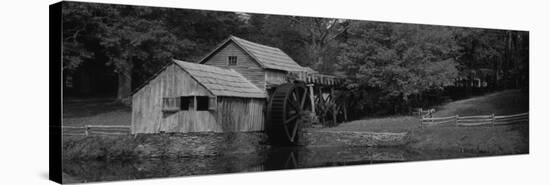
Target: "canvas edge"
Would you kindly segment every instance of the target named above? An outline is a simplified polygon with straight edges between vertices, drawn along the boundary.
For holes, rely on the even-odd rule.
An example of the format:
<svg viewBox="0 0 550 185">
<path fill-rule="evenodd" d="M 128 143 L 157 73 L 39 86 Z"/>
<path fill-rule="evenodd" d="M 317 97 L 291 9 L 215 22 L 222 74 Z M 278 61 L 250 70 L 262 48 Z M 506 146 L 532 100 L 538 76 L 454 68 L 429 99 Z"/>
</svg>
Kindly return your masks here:
<svg viewBox="0 0 550 185">
<path fill-rule="evenodd" d="M 62 122 L 61 117 L 61 113 L 62 107 L 61 103 L 62 99 L 62 88 L 60 83 L 62 80 L 62 41 L 61 43 L 62 35 L 62 1 L 49 5 L 49 102 L 49 175 L 49 179 L 60 184 L 62 183 L 62 171 L 61 167 L 62 157 L 62 143 L 61 126 Z"/>
</svg>

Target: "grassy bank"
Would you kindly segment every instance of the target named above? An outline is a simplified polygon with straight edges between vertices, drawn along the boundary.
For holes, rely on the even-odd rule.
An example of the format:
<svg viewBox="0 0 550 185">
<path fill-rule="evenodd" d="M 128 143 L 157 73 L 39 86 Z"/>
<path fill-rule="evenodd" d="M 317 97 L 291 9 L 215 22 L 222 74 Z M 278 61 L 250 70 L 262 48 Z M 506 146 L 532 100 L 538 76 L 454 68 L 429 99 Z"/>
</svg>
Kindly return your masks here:
<svg viewBox="0 0 550 185">
<path fill-rule="evenodd" d="M 435 108 L 436 110 L 433 116 L 436 117 L 441 117 L 458 115 L 462 116 L 477 115 L 487 115 L 491 114 L 500 115 L 507 115 L 528 112 L 528 95 L 518 90 L 508 90 L 481 96 L 452 102 Z M 323 130 L 330 131 L 358 131 L 381 132 L 404 132 L 413 130 L 420 127 L 419 116 L 390 116 L 392 117 L 374 118 L 370 118 L 343 123 L 336 127 L 326 128 Z"/>
<path fill-rule="evenodd" d="M 435 107 L 436 111 L 433 116 L 436 117 L 440 117 L 458 115 L 462 116 L 479 115 L 488 115 L 492 114 L 499 115 L 507 115 L 528 112 L 529 108 L 529 98 L 528 94 L 519 90 L 506 90 L 477 97 L 451 102 L 439 107 Z"/>
<path fill-rule="evenodd" d="M 521 125 L 500 126 L 490 127 L 492 126 L 480 127 L 466 127 L 458 128 L 448 127 L 417 129 L 411 130 L 408 134 L 409 144 L 406 146 L 416 149 L 441 151 L 448 150 L 460 152 L 469 152 L 493 154 L 521 154 L 529 152 L 529 129 L 528 125 Z"/>
<path fill-rule="evenodd" d="M 362 120 L 358 120 L 342 124 L 336 127 L 320 129 L 323 131 L 332 131 L 339 132 L 343 131 L 364 132 L 407 132 L 407 146 L 415 149 L 436 150 L 449 150 L 499 154 L 528 153 L 529 149 L 529 126 L 526 122 L 515 125 L 474 127 L 456 127 L 452 125 L 446 125 L 422 128 L 420 126 L 419 117 L 415 116 L 393 116 L 395 117 L 375 118 Z M 453 102 L 437 107 L 434 116 L 446 116 L 459 115 L 463 116 L 472 115 L 489 114 L 504 115 L 528 112 L 528 95 L 518 90 L 508 90 L 481 96 Z"/>
<path fill-rule="evenodd" d="M 131 107 L 116 102 L 112 99 L 68 99 L 63 101 L 63 125 L 68 126 L 98 125 L 131 125 Z"/>
</svg>

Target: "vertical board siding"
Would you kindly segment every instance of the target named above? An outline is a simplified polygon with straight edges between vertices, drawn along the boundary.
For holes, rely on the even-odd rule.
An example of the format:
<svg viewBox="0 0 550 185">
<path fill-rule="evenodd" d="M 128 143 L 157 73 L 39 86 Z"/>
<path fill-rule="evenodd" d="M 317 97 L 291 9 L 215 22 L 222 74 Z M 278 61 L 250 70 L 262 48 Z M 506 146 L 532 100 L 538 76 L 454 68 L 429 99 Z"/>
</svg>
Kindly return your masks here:
<svg viewBox="0 0 550 185">
<path fill-rule="evenodd" d="M 266 83 L 269 84 L 282 84 L 287 82 L 287 73 L 283 71 L 271 70 L 266 70 L 265 73 Z"/>
<path fill-rule="evenodd" d="M 132 133 L 149 133 L 170 132 L 208 132 L 206 131 L 218 132 L 260 131 L 264 130 L 264 115 L 265 99 L 218 97 L 216 110 L 204 111 L 186 110 L 188 111 L 166 112 L 162 111 L 162 97 L 197 96 L 211 96 L 213 95 L 177 65 L 172 65 L 168 67 L 141 89 L 132 96 Z"/>
<path fill-rule="evenodd" d="M 216 124 L 215 113 L 208 111 L 179 111 L 175 113 L 166 113 L 162 112 L 162 97 L 175 97 L 193 95 L 197 95 L 212 96 L 209 92 L 184 71 L 176 65 L 172 65 L 168 67 L 141 89 L 132 96 L 132 133 L 157 133 L 161 131 L 168 132 L 183 132 L 206 131 L 220 131 L 221 127 Z"/>
<path fill-rule="evenodd" d="M 219 97 L 218 100 L 218 111 L 217 109 L 218 122 L 221 123 L 221 129 L 225 132 L 231 132 L 254 131 L 261 131 L 265 129 L 264 120 L 264 115 L 265 99 L 234 98 L 228 97 Z"/>
<path fill-rule="evenodd" d="M 262 90 L 265 89 L 265 76 L 263 68 L 256 62 L 247 54 L 233 42 L 229 42 L 229 43 L 216 53 L 207 60 L 204 64 L 209 65 L 225 68 L 233 69 L 244 76 L 248 80 Z M 237 65 L 233 66 L 228 66 L 228 56 L 237 56 Z"/>
</svg>

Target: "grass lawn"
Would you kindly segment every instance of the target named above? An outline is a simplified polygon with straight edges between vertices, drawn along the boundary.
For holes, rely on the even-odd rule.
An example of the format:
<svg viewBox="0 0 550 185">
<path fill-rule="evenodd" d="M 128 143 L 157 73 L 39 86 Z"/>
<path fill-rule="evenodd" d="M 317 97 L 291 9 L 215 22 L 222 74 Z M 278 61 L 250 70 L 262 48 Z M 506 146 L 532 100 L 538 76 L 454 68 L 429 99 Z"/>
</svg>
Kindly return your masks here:
<svg viewBox="0 0 550 185">
<path fill-rule="evenodd" d="M 131 108 L 122 104 L 114 102 L 114 99 L 65 99 L 63 103 L 63 125 L 77 126 L 88 125 L 131 125 Z"/>
<path fill-rule="evenodd" d="M 436 108 L 436 113 L 434 113 L 434 117 L 441 117 L 457 115 L 463 116 L 478 115 L 488 115 L 492 114 L 499 115 L 508 115 L 520 113 L 528 112 L 529 107 L 529 103 L 528 94 L 524 93 L 519 90 L 508 90 L 489 94 L 482 96 L 467 99 L 451 102 L 447 104 L 440 107 Z"/>
<path fill-rule="evenodd" d="M 436 112 L 433 117 L 440 117 L 458 115 L 462 116 L 473 115 L 487 115 L 491 114 L 500 115 L 505 115 L 528 112 L 528 94 L 522 92 L 518 90 L 506 90 L 477 97 L 451 102 L 436 108 Z M 359 131 L 382 132 L 404 132 L 419 128 L 420 125 L 418 116 L 393 116 L 395 117 L 373 118 L 353 121 L 341 124 L 339 126 L 330 128 L 325 128 L 322 130 L 331 131 Z"/>
<path fill-rule="evenodd" d="M 455 127 L 454 124 L 442 125 L 421 128 L 419 122 L 419 118 L 415 116 L 394 116 L 396 117 L 376 118 L 353 121 L 331 128 L 323 128 L 322 131 L 353 131 L 376 132 L 407 132 L 408 142 L 407 146 L 414 149 L 438 151 L 445 150 L 450 151 L 483 153 L 499 155 L 508 154 L 522 154 L 529 153 L 529 125 L 525 123 L 510 125 L 497 126 L 463 127 Z M 486 115 L 490 114 L 501 115 L 505 115 L 528 112 L 528 95 L 517 90 L 509 90 L 453 102 L 437 107 L 434 116 L 439 117 L 457 115 L 465 116 L 470 115 Z"/>
</svg>

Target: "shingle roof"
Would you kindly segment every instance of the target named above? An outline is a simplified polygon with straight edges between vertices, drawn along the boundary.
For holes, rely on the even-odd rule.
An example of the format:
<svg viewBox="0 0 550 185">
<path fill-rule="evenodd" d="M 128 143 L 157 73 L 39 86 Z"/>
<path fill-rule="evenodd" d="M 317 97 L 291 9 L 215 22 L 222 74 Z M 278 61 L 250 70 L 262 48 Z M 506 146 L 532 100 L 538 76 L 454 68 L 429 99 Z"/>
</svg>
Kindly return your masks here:
<svg viewBox="0 0 550 185">
<path fill-rule="evenodd" d="M 213 51 L 201 60 L 199 63 L 204 63 L 212 55 L 216 53 L 220 49 L 228 42 L 233 41 L 241 48 L 246 52 L 257 62 L 264 68 L 270 69 L 274 69 L 286 71 L 303 71 L 304 69 L 299 65 L 290 57 L 288 55 L 278 48 L 268 46 L 256 43 L 239 38 L 234 36 L 231 36 L 221 44 Z"/>
<path fill-rule="evenodd" d="M 196 80 L 200 83 L 216 96 L 246 97 L 249 98 L 265 98 L 266 96 L 263 90 L 260 89 L 254 85 L 246 79 L 239 73 L 235 71 L 221 68 L 213 66 L 193 63 L 176 60 L 173 61 L 187 72 Z"/>
</svg>

